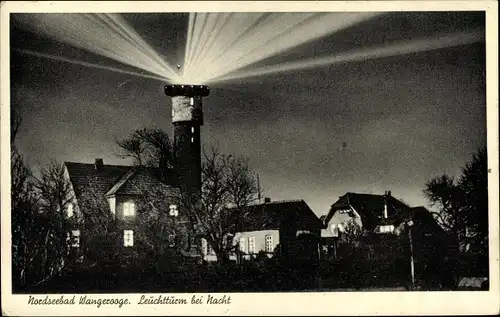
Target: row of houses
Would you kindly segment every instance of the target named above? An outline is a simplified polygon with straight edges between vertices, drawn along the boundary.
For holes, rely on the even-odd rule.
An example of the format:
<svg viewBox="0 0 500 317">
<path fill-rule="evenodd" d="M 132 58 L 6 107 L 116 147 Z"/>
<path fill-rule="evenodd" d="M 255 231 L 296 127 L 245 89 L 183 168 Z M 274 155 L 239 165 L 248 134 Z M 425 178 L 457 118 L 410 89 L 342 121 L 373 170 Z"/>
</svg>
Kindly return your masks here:
<svg viewBox="0 0 500 317">
<path fill-rule="evenodd" d="M 410 225 L 413 229 L 413 243 L 416 247 L 426 248 L 430 245 L 440 244 L 445 234 L 425 207 L 411 207 L 392 196 L 390 190 L 382 194 L 346 193 L 333 202 L 328 213 L 318 218 L 304 200 L 272 201 L 266 198 L 265 202 L 246 207 L 242 212 L 231 240 L 236 249 L 231 256 L 231 260 L 240 260 L 249 259 L 260 253 L 272 258 L 278 255 L 281 260 L 295 262 L 300 258 L 310 261 L 318 261 L 322 256 L 335 254 L 338 241 L 355 228 L 365 234 L 384 236 L 402 234 Z M 141 231 L 136 220 L 138 199 L 141 193 L 138 189 L 147 185 L 150 188 L 161 188 L 168 193 L 166 203 L 169 215 L 181 218 L 186 215 L 179 214 L 179 191 L 173 186 L 168 185 L 158 179 L 153 169 L 142 167 L 114 165 L 105 165 L 102 159 L 96 159 L 94 164 L 65 162 L 65 176 L 71 185 L 73 201 L 67 206 L 66 214 L 69 219 L 82 213 L 84 196 L 91 192 L 103 210 L 121 221 L 121 246 L 125 251 L 136 248 L 136 241 Z M 210 244 L 202 237 L 199 241 L 199 257 L 206 261 L 215 261 L 217 258 Z M 78 248 L 84 231 L 76 224 L 68 234 L 72 247 Z M 167 231 L 164 235 L 173 235 Z"/>
</svg>

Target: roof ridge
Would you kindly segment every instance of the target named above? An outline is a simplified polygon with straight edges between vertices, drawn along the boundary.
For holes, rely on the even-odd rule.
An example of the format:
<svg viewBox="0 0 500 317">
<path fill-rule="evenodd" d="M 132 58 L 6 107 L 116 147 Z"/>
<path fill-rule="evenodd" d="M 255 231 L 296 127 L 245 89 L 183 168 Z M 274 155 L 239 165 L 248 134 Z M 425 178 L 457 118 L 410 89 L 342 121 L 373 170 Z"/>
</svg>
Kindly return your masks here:
<svg viewBox="0 0 500 317">
<path fill-rule="evenodd" d="M 124 165 L 108 164 L 104 164 L 101 166 L 106 167 L 124 167 L 131 168 L 136 166 L 134 165 Z M 96 164 L 94 163 L 87 163 L 77 162 L 65 161 L 62 163 L 67 164 L 73 164 L 88 165 L 93 166 Z"/>
<path fill-rule="evenodd" d="M 285 203 L 301 202 L 305 202 L 304 199 L 290 199 L 286 200 L 279 200 L 267 202 L 260 202 L 248 205 L 249 206 L 257 206 L 274 204 Z"/>
</svg>

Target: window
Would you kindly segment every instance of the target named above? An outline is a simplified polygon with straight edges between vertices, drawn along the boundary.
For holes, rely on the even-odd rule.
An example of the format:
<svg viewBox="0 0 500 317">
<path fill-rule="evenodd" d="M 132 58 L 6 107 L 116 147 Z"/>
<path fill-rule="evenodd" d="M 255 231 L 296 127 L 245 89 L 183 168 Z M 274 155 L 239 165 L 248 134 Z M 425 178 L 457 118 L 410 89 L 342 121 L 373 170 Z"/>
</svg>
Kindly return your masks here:
<svg viewBox="0 0 500 317">
<path fill-rule="evenodd" d="M 241 252 L 245 252 L 246 240 L 246 239 L 242 237 L 242 238 L 239 239 L 239 248 Z"/>
<path fill-rule="evenodd" d="M 72 239 L 71 243 L 72 242 L 71 246 L 76 248 L 80 247 L 80 231 L 78 230 L 72 230 L 71 235 Z"/>
<path fill-rule="evenodd" d="M 340 232 L 344 232 L 345 230 L 343 224 L 338 224 L 337 227 L 338 227 L 338 231 Z"/>
<path fill-rule="evenodd" d="M 114 215 L 115 215 L 116 211 L 116 199 L 115 197 L 111 197 L 107 199 L 109 200 L 108 201 L 111 213 Z"/>
<path fill-rule="evenodd" d="M 339 235 L 339 233 L 338 226 L 335 224 L 331 224 L 330 227 L 330 231 L 331 231 L 333 236 L 336 237 L 340 236 Z"/>
<path fill-rule="evenodd" d="M 179 214 L 177 205 L 173 204 L 172 203 L 169 207 L 169 215 L 175 217 L 179 216 L 177 215 Z"/>
<path fill-rule="evenodd" d="M 201 239 L 202 249 L 202 254 L 207 255 L 208 253 L 208 244 L 206 239 Z"/>
<path fill-rule="evenodd" d="M 69 203 L 67 207 L 67 217 L 69 218 L 73 217 L 74 213 L 73 207 L 74 209 L 74 207 L 72 203 Z"/>
<path fill-rule="evenodd" d="M 392 225 L 383 225 L 379 227 L 379 232 L 382 233 L 390 233 L 394 231 L 394 226 Z"/>
<path fill-rule="evenodd" d="M 191 137 L 191 143 L 194 143 L 194 137 Z"/>
<path fill-rule="evenodd" d="M 176 243 L 176 235 L 174 234 L 169 234 L 168 238 L 169 246 L 170 247 L 175 247 Z"/>
<path fill-rule="evenodd" d="M 134 202 L 130 201 L 129 202 L 125 202 L 123 205 L 123 216 L 134 216 L 135 214 L 135 206 Z"/>
<path fill-rule="evenodd" d="M 248 251 L 250 254 L 254 254 L 255 252 L 255 237 L 250 237 L 248 240 Z"/>
<path fill-rule="evenodd" d="M 207 254 L 210 255 L 214 255 L 215 253 L 215 252 L 211 244 L 207 242 Z"/>
<path fill-rule="evenodd" d="M 268 252 L 273 252 L 273 237 L 271 235 L 267 235 L 265 238 L 265 251 Z"/>
<path fill-rule="evenodd" d="M 343 214 L 348 213 L 352 210 L 348 209 L 342 209 L 338 211 L 340 212 L 338 213 Z"/>
<path fill-rule="evenodd" d="M 133 230 L 124 230 L 124 246 L 127 247 L 132 247 L 134 244 L 134 234 Z"/>
<path fill-rule="evenodd" d="M 193 127 L 191 127 L 191 133 L 194 134 L 195 130 L 195 128 Z"/>
<path fill-rule="evenodd" d="M 465 233 L 465 237 L 467 238 L 471 238 L 475 236 L 475 234 L 474 230 L 470 227 L 466 227 Z"/>
<path fill-rule="evenodd" d="M 194 99 L 192 96 L 190 99 L 190 104 L 191 106 L 194 105 Z"/>
</svg>

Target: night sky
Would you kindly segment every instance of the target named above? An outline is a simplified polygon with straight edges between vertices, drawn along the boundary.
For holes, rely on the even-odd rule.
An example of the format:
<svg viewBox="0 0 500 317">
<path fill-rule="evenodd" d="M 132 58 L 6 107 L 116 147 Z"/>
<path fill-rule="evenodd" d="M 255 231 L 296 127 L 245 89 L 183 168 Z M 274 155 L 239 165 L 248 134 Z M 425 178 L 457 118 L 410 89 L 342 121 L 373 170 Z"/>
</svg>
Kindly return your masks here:
<svg viewBox="0 0 500 317">
<path fill-rule="evenodd" d="M 420 53 L 238 80 L 230 83 L 211 85 L 211 95 L 204 100 L 205 124 L 202 128 L 202 140 L 205 146 L 218 144 L 224 153 L 249 157 L 252 168 L 259 174 L 264 193 L 273 200 L 304 199 L 318 215 L 324 214 L 340 195 L 350 192 L 382 194 L 387 190 L 411 205 L 429 205 L 422 193 L 425 181 L 443 173 L 458 175 L 461 168 L 478 148 L 486 145 L 485 42 L 469 45 Z M 17 50 L 25 49 L 130 69 L 104 57 L 97 56 L 19 29 L 16 15 L 11 15 L 11 106 L 23 114 L 21 130 L 16 141 L 29 166 L 36 169 L 52 160 L 93 163 L 95 158 L 104 158 L 105 164 L 128 164 L 132 162 L 117 157 L 118 149 L 114 142 L 141 127 L 162 128 L 172 135 L 170 99 L 164 95 L 162 82 L 20 54 Z M 424 12 L 420 13 L 390 13 L 260 62 L 258 66 L 317 56 L 326 56 L 337 52 L 423 37 L 484 28 L 484 12 Z M 125 18 L 172 66 L 181 63 L 186 38 L 187 14 L 125 14 Z"/>
</svg>

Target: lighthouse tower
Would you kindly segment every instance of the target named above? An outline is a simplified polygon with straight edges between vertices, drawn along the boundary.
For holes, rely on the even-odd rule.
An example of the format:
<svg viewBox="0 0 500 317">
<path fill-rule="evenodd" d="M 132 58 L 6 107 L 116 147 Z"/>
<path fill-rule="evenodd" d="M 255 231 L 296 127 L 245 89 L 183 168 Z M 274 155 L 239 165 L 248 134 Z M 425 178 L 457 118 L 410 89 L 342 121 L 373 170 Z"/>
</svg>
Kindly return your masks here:
<svg viewBox="0 0 500 317">
<path fill-rule="evenodd" d="M 204 85 L 167 85 L 165 88 L 165 95 L 172 97 L 172 122 L 174 126 L 174 153 L 175 161 L 174 166 L 177 184 L 182 191 L 194 202 L 198 201 L 201 197 L 201 152 L 200 129 L 203 124 L 202 98 L 209 95 L 209 87 Z"/>
</svg>

